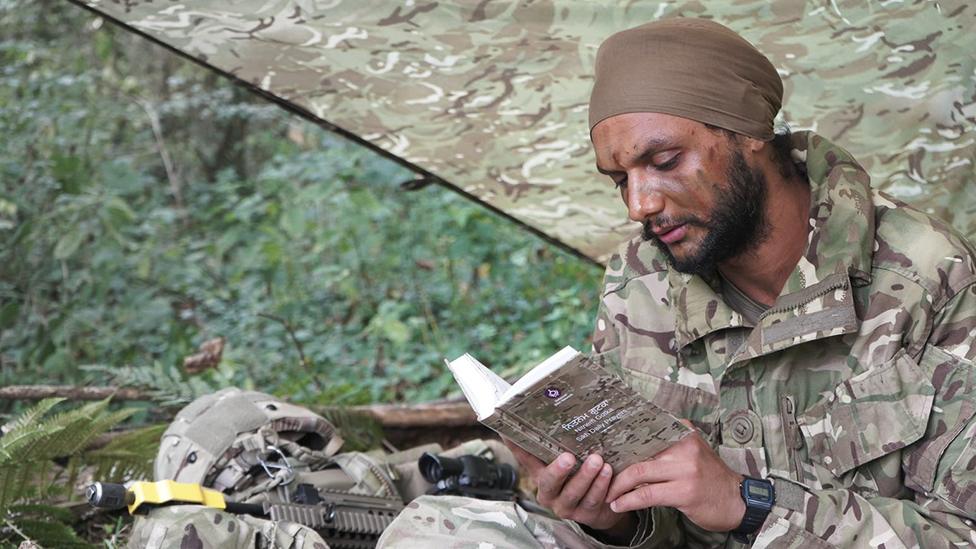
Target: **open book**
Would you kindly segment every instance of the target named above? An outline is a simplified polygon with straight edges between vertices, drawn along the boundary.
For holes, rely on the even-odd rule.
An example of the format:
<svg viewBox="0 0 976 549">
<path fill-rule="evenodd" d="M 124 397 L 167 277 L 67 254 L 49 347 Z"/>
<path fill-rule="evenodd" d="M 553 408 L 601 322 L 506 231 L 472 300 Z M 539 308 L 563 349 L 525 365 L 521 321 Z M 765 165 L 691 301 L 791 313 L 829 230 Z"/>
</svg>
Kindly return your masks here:
<svg viewBox="0 0 976 549">
<path fill-rule="evenodd" d="M 447 363 L 480 422 L 517 444 L 546 463 L 551 463 L 561 452 L 572 452 L 580 462 L 589 454 L 597 453 L 618 472 L 630 465 L 653 456 L 692 432 L 672 415 L 647 401 L 617 376 L 570 347 L 566 347 L 538 365 L 511 385 L 468 354 Z"/>
</svg>

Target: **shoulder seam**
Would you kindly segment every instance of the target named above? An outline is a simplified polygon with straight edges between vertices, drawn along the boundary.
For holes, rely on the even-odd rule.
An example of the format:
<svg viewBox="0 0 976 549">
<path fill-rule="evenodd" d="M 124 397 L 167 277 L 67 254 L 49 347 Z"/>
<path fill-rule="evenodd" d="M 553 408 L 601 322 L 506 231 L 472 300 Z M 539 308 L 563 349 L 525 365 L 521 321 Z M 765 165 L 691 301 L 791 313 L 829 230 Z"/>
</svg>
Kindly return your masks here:
<svg viewBox="0 0 976 549">
<path fill-rule="evenodd" d="M 667 273 L 668 269 L 660 269 L 631 276 L 619 282 L 611 284 L 608 284 L 601 294 L 604 297 L 623 289 L 625 287 L 631 282 L 640 278 L 651 275 L 661 273 Z"/>
<path fill-rule="evenodd" d="M 882 265 L 877 263 L 872 262 L 871 267 L 872 270 L 881 270 L 890 272 L 898 275 L 924 288 L 927 293 L 931 292 L 922 281 L 921 277 L 917 273 L 916 271 L 893 266 Z"/>
<path fill-rule="evenodd" d="M 873 264 L 871 270 L 881 270 L 890 272 L 900 276 L 922 288 L 927 296 L 934 297 L 936 292 L 931 288 L 929 284 L 925 284 L 920 276 L 914 271 L 891 266 L 884 266 Z M 976 273 L 972 273 L 957 285 L 957 289 L 954 290 L 950 288 L 951 294 L 943 296 L 941 300 L 937 302 L 933 300 L 932 304 L 934 312 L 941 311 L 949 300 L 976 283 Z"/>
<path fill-rule="evenodd" d="M 947 304 L 967 289 L 975 285 L 976 283 L 976 273 L 974 273 L 965 278 L 963 282 L 959 284 L 957 290 L 953 291 L 951 295 L 947 296 L 936 307 L 933 303 L 933 312 L 942 312 Z"/>
</svg>

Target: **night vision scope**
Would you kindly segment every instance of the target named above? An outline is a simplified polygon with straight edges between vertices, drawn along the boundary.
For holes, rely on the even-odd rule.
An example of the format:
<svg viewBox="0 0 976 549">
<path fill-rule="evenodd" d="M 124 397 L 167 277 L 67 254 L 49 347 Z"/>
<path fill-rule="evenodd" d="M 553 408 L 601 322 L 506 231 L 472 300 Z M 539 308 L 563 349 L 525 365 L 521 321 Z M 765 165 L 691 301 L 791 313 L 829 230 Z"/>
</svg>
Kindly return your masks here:
<svg viewBox="0 0 976 549">
<path fill-rule="evenodd" d="M 437 455 L 426 452 L 418 460 L 418 467 L 424 479 L 435 486 L 427 493 L 435 495 L 460 495 L 482 499 L 505 500 L 514 499 L 518 477 L 515 469 L 509 464 L 496 464 L 487 459 L 472 455 L 466 455 L 455 458 Z"/>
</svg>

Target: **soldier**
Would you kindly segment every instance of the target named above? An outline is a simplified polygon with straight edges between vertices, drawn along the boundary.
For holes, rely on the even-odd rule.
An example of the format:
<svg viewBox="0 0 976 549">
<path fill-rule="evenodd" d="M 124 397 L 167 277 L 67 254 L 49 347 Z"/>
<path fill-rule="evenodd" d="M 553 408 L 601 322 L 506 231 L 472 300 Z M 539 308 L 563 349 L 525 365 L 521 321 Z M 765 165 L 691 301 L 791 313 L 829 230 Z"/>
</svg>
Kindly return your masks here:
<svg viewBox="0 0 976 549">
<path fill-rule="evenodd" d="M 539 487 L 538 499 L 562 520 L 529 514 L 514 505 L 445 498 L 416 500 L 389 528 L 380 543 L 388 547 L 471 546 L 474 539 L 499 547 L 673 546 L 844 547 L 958 547 L 976 543 L 976 448 L 971 442 L 976 430 L 976 346 L 976 271 L 972 246 L 944 223 L 871 189 L 867 172 L 844 149 L 811 132 L 774 133 L 774 117 L 781 107 L 782 83 L 773 65 L 749 43 L 724 26 L 703 20 L 669 18 L 610 36 L 598 53 L 589 117 L 598 170 L 611 178 L 632 218 L 644 228 L 609 261 L 594 336 L 596 356 L 658 405 L 691 422 L 697 433 L 649 460 L 615 473 L 594 454 L 574 473 L 570 454 L 545 465 L 522 451 L 516 453 Z"/>
</svg>

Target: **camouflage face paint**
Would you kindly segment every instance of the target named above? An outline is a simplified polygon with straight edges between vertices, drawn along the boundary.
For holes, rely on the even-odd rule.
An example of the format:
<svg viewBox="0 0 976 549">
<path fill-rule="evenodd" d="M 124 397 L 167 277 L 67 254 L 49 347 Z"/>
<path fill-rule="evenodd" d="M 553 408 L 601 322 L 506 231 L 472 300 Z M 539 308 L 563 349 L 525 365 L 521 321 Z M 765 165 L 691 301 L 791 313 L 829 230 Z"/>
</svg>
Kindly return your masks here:
<svg viewBox="0 0 976 549">
<path fill-rule="evenodd" d="M 730 148 L 726 184 L 714 186 L 714 207 L 704 221 L 697 217 L 685 216 L 679 219 L 671 218 L 656 218 L 643 222 L 642 236 L 644 240 L 653 242 L 661 251 L 670 265 L 679 272 L 690 274 L 704 274 L 713 271 L 718 263 L 754 249 L 768 237 L 768 222 L 765 215 L 766 198 L 768 183 L 762 171 L 748 166 L 740 150 L 736 148 Z M 668 245 L 652 230 L 654 226 L 670 226 L 683 224 L 698 227 L 706 232 L 697 245 L 686 253 L 676 256 Z"/>
</svg>

